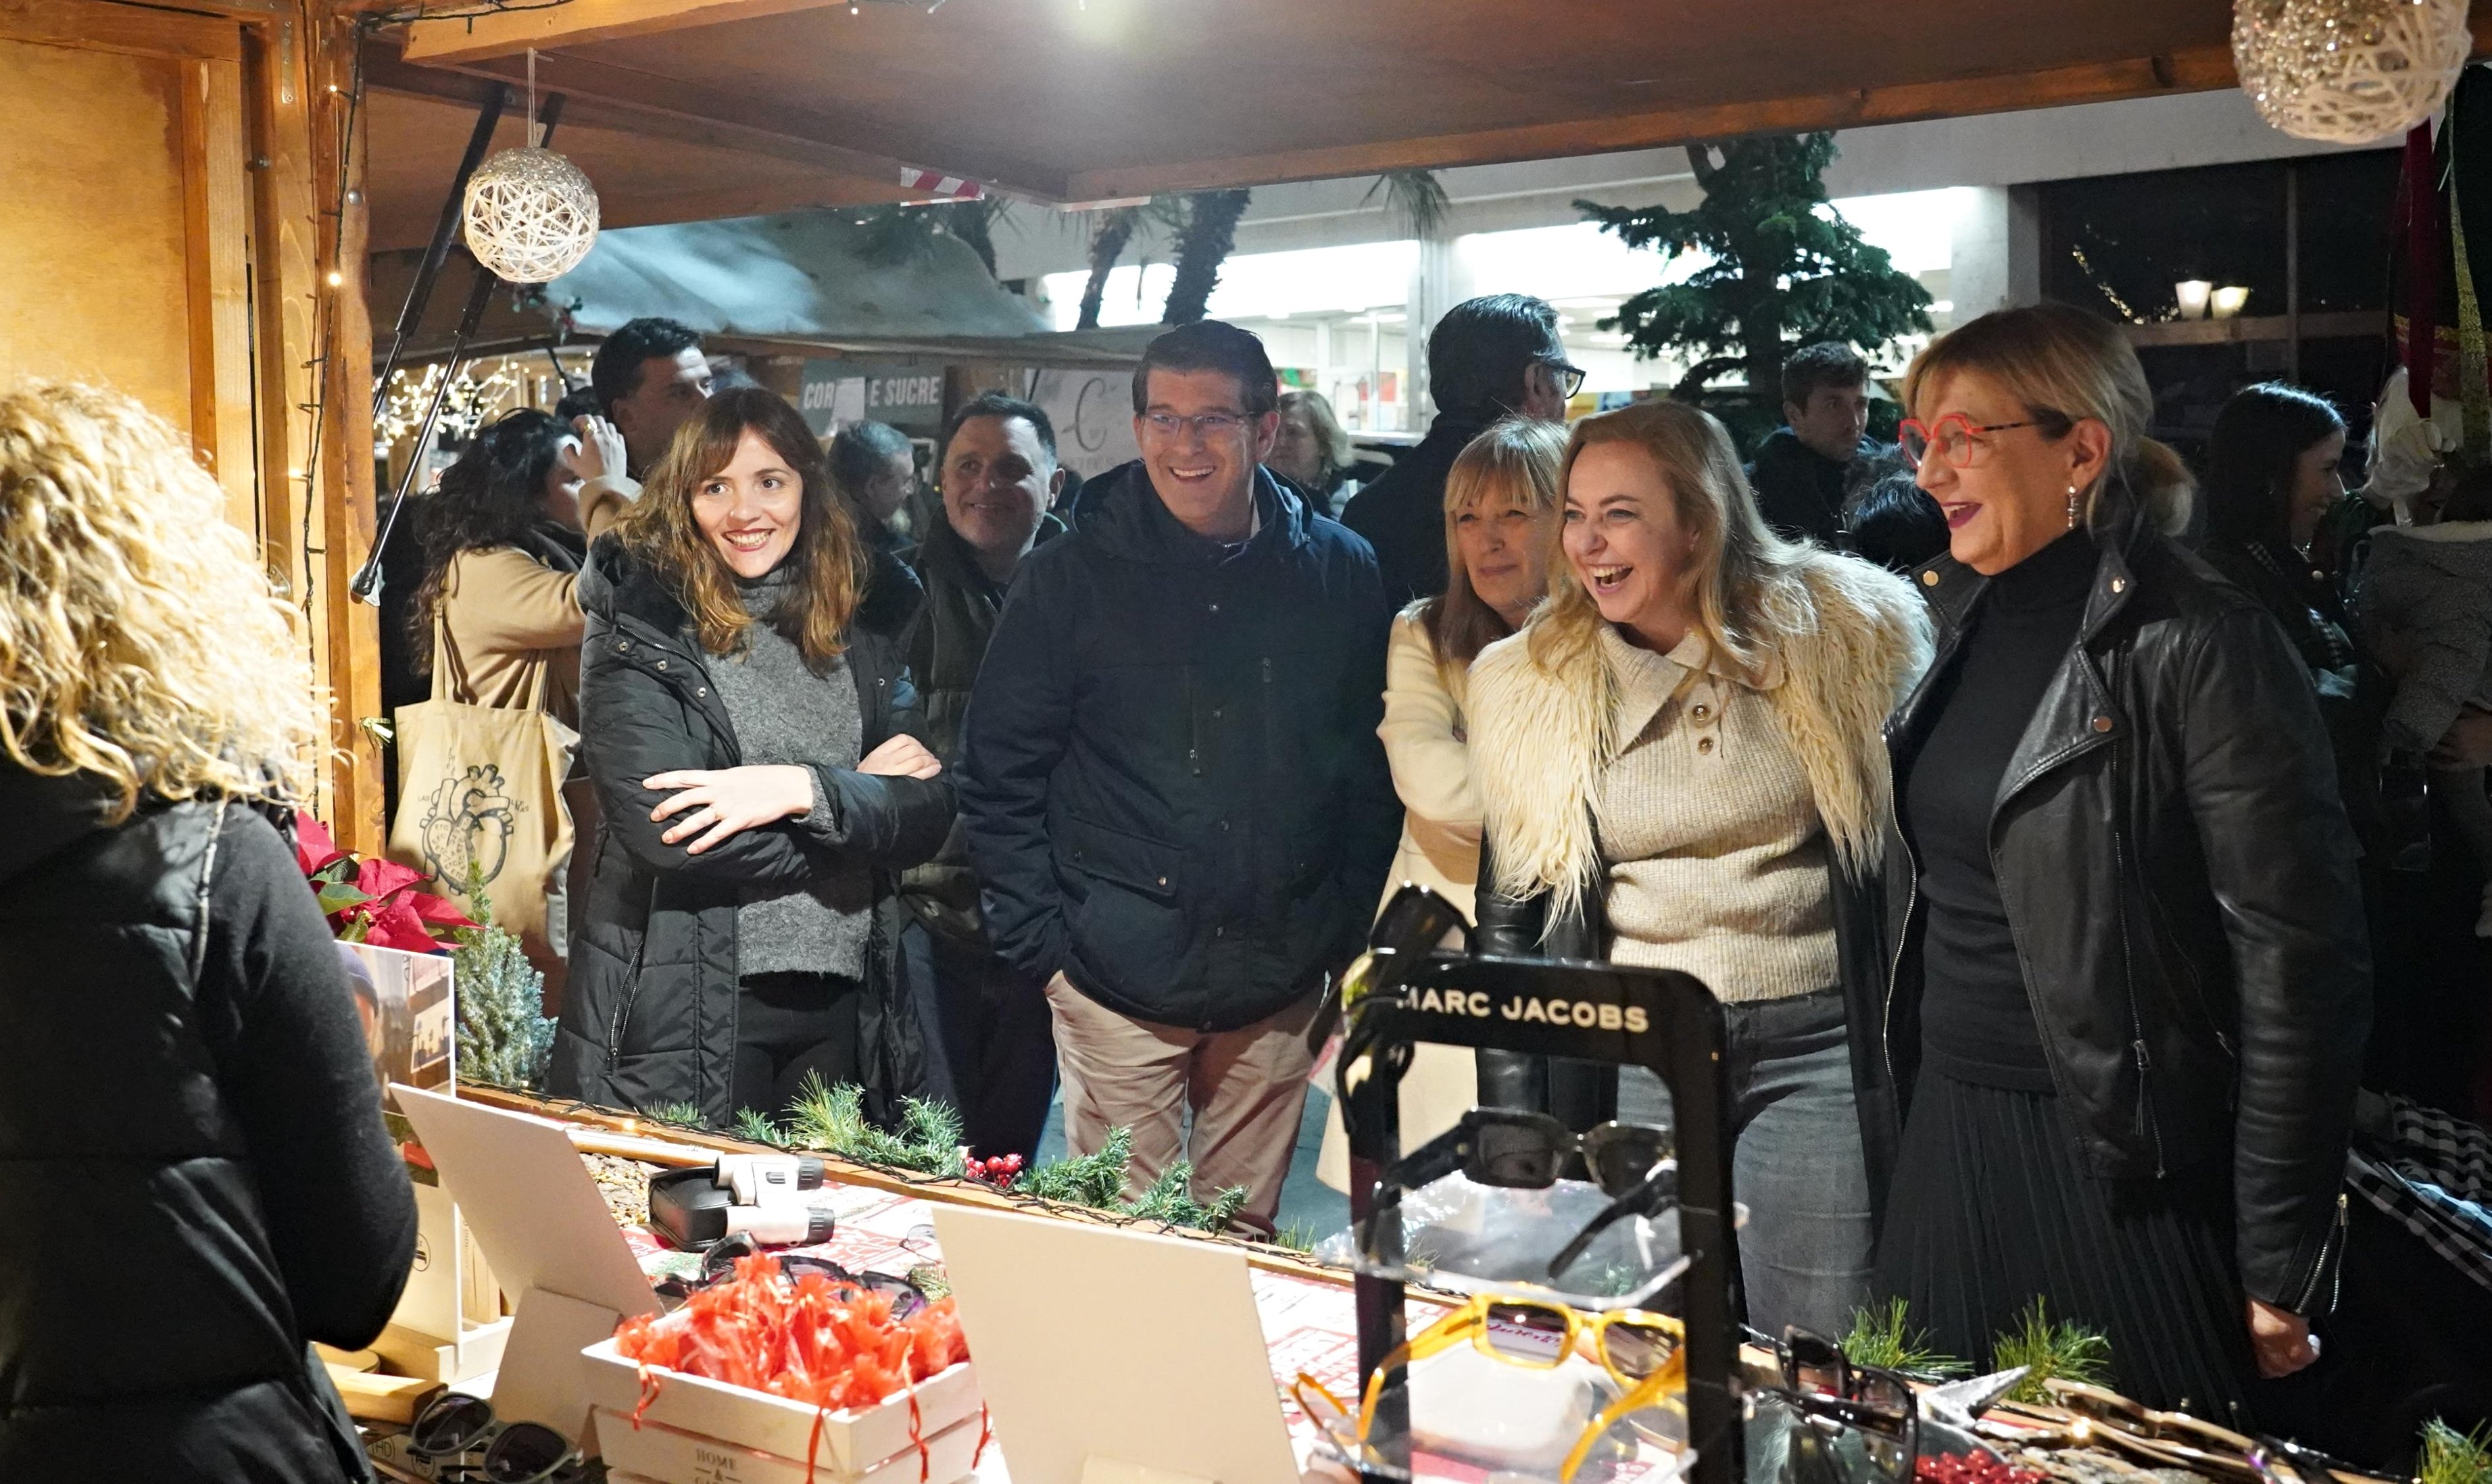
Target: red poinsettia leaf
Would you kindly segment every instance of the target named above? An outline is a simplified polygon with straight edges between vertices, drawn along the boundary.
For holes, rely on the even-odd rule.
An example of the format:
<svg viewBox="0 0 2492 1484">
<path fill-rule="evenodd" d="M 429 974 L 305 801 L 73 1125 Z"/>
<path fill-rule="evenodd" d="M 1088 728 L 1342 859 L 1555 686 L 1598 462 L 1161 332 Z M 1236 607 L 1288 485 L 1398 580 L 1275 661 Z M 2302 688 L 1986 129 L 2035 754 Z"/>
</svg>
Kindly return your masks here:
<svg viewBox="0 0 2492 1484">
<path fill-rule="evenodd" d="M 311 812 L 297 809 L 295 816 L 295 846 L 299 867 L 308 876 L 338 860 L 342 855 L 327 828 Z"/>
<path fill-rule="evenodd" d="M 419 891 L 409 893 L 403 899 L 419 918 L 433 932 L 474 929 L 481 926 L 464 915 L 456 904 L 446 899 Z"/>
<path fill-rule="evenodd" d="M 377 946 L 418 953 L 430 953 L 437 945 L 411 908 L 401 902 L 388 900 L 378 905 L 371 916 L 370 928 L 364 940 Z"/>
<path fill-rule="evenodd" d="M 361 890 L 373 897 L 390 898 L 404 890 L 414 887 L 428 880 L 421 874 L 400 863 L 380 857 L 365 858 L 360 864 L 356 884 Z"/>
</svg>

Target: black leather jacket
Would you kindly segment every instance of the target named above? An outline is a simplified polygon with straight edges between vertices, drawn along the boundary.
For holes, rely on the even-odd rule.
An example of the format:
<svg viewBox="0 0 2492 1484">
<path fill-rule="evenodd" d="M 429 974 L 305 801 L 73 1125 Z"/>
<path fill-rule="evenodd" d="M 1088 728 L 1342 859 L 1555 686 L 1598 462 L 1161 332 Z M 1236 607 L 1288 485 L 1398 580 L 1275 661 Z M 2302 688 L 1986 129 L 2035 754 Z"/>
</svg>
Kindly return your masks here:
<svg viewBox="0 0 2492 1484">
<path fill-rule="evenodd" d="M 2337 792 L 2329 743 L 2303 666 L 2273 619 L 2255 602 L 2141 520 L 2111 511 L 2078 641 L 2051 682 L 2011 760 L 1992 820 L 1991 853 L 2059 1095 L 2092 1168 L 2102 1176 L 2163 1176 L 2230 1154 L 2241 1277 L 2248 1295 L 2306 1313 L 2321 1308 L 2342 1221 L 2338 1198 L 2370 1011 L 2370 973 L 2352 832 Z M 1890 821 L 1887 941 L 1899 945 L 1885 1000 L 1879 1073 L 1907 1105 L 1919 1051 L 1916 895 L 1900 828 Z M 1915 574 L 1938 624 L 1938 660 L 1887 726 L 1890 759 L 1900 780 L 1926 727 L 1931 682 L 1947 665 L 1986 579 L 1943 555 Z"/>
</svg>

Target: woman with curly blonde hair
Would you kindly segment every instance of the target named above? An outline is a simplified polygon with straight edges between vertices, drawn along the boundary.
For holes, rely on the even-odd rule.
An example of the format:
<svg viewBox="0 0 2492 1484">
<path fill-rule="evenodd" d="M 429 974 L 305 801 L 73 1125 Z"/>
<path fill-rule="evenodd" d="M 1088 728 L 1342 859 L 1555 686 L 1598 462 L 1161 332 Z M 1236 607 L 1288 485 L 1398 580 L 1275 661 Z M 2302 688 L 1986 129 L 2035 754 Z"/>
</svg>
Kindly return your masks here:
<svg viewBox="0 0 2492 1484">
<path fill-rule="evenodd" d="M 255 808 L 304 798 L 324 722 L 300 644 L 244 536 L 224 522 L 222 493 L 173 430 L 125 398 L 88 388 L 39 383 L 0 392 L 0 1205 L 44 1219 L 0 1224 L 1 1478 L 330 1481 L 371 1478 L 354 1432 L 308 1341 L 357 1349 L 380 1333 L 413 1259 L 417 1221 L 404 1168 L 387 1135 L 355 1004 L 320 911 L 279 833 Z M 114 1255 L 110 1282 L 76 1283 L 57 1268 L 61 1231 Z"/>
</svg>

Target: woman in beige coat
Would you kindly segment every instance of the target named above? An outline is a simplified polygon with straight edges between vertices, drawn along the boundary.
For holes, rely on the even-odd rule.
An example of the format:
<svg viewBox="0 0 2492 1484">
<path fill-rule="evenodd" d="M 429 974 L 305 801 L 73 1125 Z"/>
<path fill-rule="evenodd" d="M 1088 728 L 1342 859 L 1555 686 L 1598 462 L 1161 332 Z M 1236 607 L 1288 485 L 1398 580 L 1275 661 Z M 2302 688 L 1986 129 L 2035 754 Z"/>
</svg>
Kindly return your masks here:
<svg viewBox="0 0 2492 1484">
<path fill-rule="evenodd" d="M 1471 914 L 1480 853 L 1481 808 L 1471 778 L 1463 710 L 1469 663 L 1485 646 L 1517 631 L 1542 596 L 1559 511 L 1559 473 L 1566 434 L 1556 425 L 1516 416 L 1488 428 L 1459 455 L 1448 473 L 1443 503 L 1450 579 L 1447 593 L 1413 604 L 1397 617 L 1391 632 L 1383 721 L 1379 729 L 1407 816 L 1385 900 L 1406 882 L 1425 886 Z M 1401 1143 L 1409 1148 L 1451 1127 L 1477 1102 L 1473 1055 L 1457 1048 L 1422 1044 L 1401 1084 Z M 1336 1190 L 1349 1186 L 1346 1138 L 1337 1108 L 1329 1114 L 1318 1177 Z"/>
<path fill-rule="evenodd" d="M 451 671 L 434 679 L 435 697 L 497 710 L 538 706 L 570 737 L 577 728 L 579 649 L 585 624 L 576 593 L 587 543 L 629 503 L 593 475 L 621 466 L 621 440 L 602 419 L 586 418 L 572 426 L 533 409 L 511 413 L 480 431 L 426 503 L 420 535 L 426 571 L 410 614 L 410 637 L 420 669 L 430 672 L 437 648 Z M 568 860 L 549 862 L 542 911 L 532 903 L 512 922 L 532 964 L 546 974 L 548 1010 L 559 1004 L 567 946 Z M 559 838 L 573 841 L 594 830 L 594 802 L 584 788 L 565 787 L 559 799 L 571 816 Z M 517 775 L 526 763 L 510 757 L 504 771 Z"/>
</svg>

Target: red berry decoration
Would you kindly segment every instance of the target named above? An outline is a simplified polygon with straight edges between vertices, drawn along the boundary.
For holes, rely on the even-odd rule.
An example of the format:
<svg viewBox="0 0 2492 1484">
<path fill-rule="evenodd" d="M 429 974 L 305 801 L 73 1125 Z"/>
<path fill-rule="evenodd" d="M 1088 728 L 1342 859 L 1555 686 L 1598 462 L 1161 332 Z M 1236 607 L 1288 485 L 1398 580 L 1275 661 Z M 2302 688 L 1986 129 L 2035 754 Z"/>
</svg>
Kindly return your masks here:
<svg viewBox="0 0 2492 1484">
<path fill-rule="evenodd" d="M 2035 1471 L 2020 1469 L 1975 1454 L 1923 1455 L 1915 1461 L 1915 1476 L 1920 1484 L 2043 1484 L 2043 1476 Z"/>
</svg>

